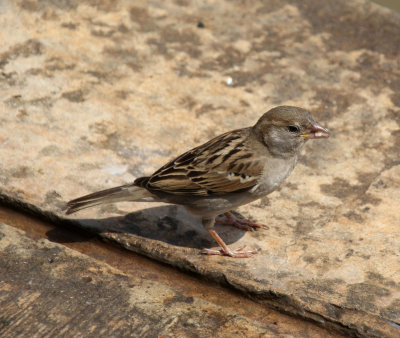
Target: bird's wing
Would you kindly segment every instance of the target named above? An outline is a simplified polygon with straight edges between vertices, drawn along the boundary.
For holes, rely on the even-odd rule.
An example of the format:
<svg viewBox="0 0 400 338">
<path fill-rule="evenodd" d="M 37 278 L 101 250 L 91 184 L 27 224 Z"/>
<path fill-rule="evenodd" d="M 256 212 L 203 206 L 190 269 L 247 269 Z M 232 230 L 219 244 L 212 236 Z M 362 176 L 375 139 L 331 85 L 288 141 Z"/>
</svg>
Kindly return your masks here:
<svg viewBox="0 0 400 338">
<path fill-rule="evenodd" d="M 259 157 L 246 146 L 246 139 L 250 131 L 249 129 L 241 129 L 226 133 L 215 138 L 204 144 L 185 153 L 168 163 L 157 171 L 152 175 L 144 180 L 139 179 L 134 183 L 144 187 L 150 191 L 167 193 L 177 195 L 207 196 L 214 195 L 223 195 L 229 193 L 238 192 L 250 189 L 255 186 L 263 171 L 265 159 Z"/>
</svg>

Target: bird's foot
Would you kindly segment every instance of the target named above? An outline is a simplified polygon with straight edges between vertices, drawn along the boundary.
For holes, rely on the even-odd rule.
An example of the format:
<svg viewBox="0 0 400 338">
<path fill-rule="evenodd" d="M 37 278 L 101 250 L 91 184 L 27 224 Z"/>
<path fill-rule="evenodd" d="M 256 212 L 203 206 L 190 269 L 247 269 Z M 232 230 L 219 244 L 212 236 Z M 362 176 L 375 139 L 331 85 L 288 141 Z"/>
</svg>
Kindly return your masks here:
<svg viewBox="0 0 400 338">
<path fill-rule="evenodd" d="M 258 228 L 262 228 L 266 229 L 270 228 L 266 225 L 257 223 L 249 219 L 240 219 L 236 217 L 230 212 L 225 212 L 224 214 L 226 218 L 224 219 L 218 219 L 214 222 L 217 224 L 227 225 L 231 225 L 243 230 L 248 231 L 253 231 L 257 229 Z"/>
<path fill-rule="evenodd" d="M 247 258 L 252 256 L 258 253 L 259 250 L 253 249 L 254 250 L 244 251 L 245 246 L 236 249 L 222 248 L 222 246 L 219 250 L 209 249 L 203 249 L 199 252 L 202 254 L 212 255 L 216 255 L 227 256 L 235 258 Z"/>
</svg>

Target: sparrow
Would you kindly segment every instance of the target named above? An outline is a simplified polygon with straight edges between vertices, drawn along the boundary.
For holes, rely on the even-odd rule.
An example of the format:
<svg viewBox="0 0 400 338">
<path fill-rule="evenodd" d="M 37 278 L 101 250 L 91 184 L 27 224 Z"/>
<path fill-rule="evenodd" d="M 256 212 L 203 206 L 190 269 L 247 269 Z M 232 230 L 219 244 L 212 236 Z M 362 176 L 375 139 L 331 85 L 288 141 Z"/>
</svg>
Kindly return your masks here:
<svg viewBox="0 0 400 338">
<path fill-rule="evenodd" d="M 278 106 L 263 114 L 254 126 L 231 131 L 218 136 L 205 143 L 182 154 L 166 164 L 149 176 L 138 178 L 132 183 L 100 191 L 67 202 L 66 214 L 70 214 L 82 209 L 105 203 L 111 203 L 121 201 L 153 201 L 170 203 L 180 205 L 187 209 L 190 213 L 201 217 L 202 224 L 219 245 L 220 249 L 203 249 L 199 253 L 215 255 L 223 255 L 238 258 L 246 258 L 256 254 L 257 250 L 244 251 L 244 248 L 230 249 L 214 229 L 215 223 L 229 224 L 245 230 L 252 230 L 266 226 L 253 221 L 234 217 L 230 210 L 263 197 L 276 190 L 292 171 L 296 164 L 300 150 L 307 140 L 326 138 L 330 136 L 328 130 L 315 121 L 308 110 L 292 106 Z M 227 217 L 222 220 L 215 218 L 222 213 Z"/>
</svg>

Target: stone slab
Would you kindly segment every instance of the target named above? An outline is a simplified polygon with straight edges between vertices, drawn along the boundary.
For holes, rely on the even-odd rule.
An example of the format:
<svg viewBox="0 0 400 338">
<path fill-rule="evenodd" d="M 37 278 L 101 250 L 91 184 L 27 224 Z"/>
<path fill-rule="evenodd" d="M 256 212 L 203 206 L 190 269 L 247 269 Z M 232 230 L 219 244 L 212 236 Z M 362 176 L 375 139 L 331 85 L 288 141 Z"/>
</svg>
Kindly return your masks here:
<svg viewBox="0 0 400 338">
<path fill-rule="evenodd" d="M 247 316 L 245 308 L 234 310 L 228 305 L 219 304 L 206 294 L 202 296 L 186 290 L 179 285 L 172 287 L 160 276 L 142 271 L 139 267 L 136 273 L 127 273 L 59 244 L 42 239 L 33 240 L 21 231 L 0 222 L 0 337 L 41 337 L 45 336 L 70 337 L 129 337 L 133 336 L 154 337 L 203 337 L 207 336 L 220 337 L 232 336 L 239 337 L 272 337 L 278 335 L 292 337 L 298 336 L 331 337 L 337 336 L 325 330 L 278 313 L 264 311 L 264 317 L 256 318 L 250 311 Z M 238 305 L 245 305 L 240 300 L 236 299 Z M 214 294 L 211 285 L 208 293 Z"/>
<path fill-rule="evenodd" d="M 158 204 L 123 203 L 84 211 L 73 217 L 74 222 L 132 250 L 229 284 L 273 306 L 319 321 L 345 327 L 359 334 L 375 336 L 397 336 L 400 328 L 400 214 L 398 210 L 400 199 L 400 19 L 397 14 L 365 1 L 273 1 L 244 3 L 237 1 L 174 2 L 76 1 L 44 1 L 0 2 L 0 90 L 2 94 L 0 105 L 0 193 L 3 201 L 30 208 L 54 218 L 63 218 L 64 202 L 80 195 L 131 181 L 136 177 L 150 173 L 172 157 L 224 131 L 253 124 L 262 113 L 275 105 L 292 104 L 310 109 L 321 123 L 332 130 L 332 138 L 308 144 L 295 171 L 279 191 L 238 211 L 268 225 L 270 229 L 250 233 L 224 228 L 218 230 L 229 245 L 261 248 L 259 256 L 246 260 L 198 256 L 198 248 L 214 245 L 197 220 L 178 207 Z"/>
</svg>

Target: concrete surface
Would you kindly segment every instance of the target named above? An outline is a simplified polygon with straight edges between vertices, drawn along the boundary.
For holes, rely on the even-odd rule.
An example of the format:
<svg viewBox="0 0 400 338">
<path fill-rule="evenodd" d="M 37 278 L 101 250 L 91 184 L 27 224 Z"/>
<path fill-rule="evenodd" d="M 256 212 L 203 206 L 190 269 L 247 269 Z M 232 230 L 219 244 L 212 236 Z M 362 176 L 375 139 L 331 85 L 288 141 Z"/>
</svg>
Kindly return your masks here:
<svg viewBox="0 0 400 338">
<path fill-rule="evenodd" d="M 274 1 L 243 3 L 238 1 L 170 2 L 86 1 L 59 1 L 0 2 L 0 88 L 2 95 L 0 106 L 0 194 L 3 201 L 30 208 L 55 219 L 63 217 L 64 202 L 80 195 L 131 181 L 136 177 L 150 173 L 173 156 L 224 131 L 253 124 L 262 113 L 275 105 L 292 104 L 310 109 L 321 123 L 332 130 L 330 140 L 308 144 L 297 168 L 280 190 L 238 211 L 268 225 L 268 230 L 246 233 L 228 228 L 218 229 L 230 246 L 246 245 L 262 249 L 260 255 L 247 260 L 198 256 L 198 248 L 215 245 L 197 221 L 178 207 L 141 203 L 111 205 L 82 212 L 73 217 L 80 227 L 91 230 L 132 250 L 232 286 L 268 304 L 303 317 L 348 328 L 363 335 L 398 336 L 400 325 L 399 203 L 400 199 L 400 62 L 400 17 L 396 14 L 366 1 Z"/>
</svg>

